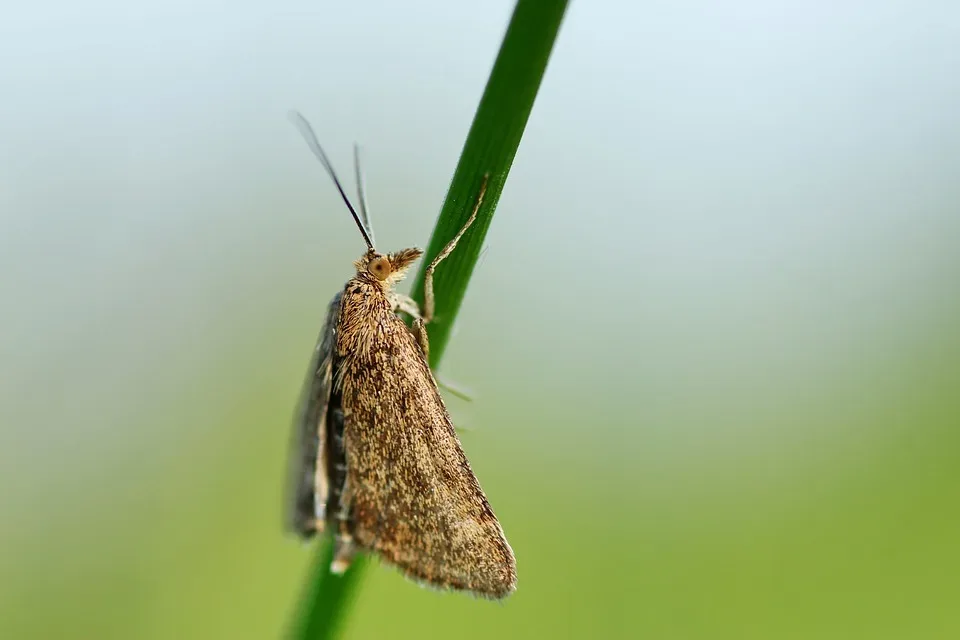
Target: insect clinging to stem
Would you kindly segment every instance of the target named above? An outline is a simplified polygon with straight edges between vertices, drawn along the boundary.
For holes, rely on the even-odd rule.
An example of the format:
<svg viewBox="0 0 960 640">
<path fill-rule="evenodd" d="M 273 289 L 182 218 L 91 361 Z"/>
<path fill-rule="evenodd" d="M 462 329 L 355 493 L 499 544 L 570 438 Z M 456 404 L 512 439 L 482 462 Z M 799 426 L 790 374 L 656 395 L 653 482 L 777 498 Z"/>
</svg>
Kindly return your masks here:
<svg viewBox="0 0 960 640">
<path fill-rule="evenodd" d="M 451 253 L 477 216 L 486 186 L 486 176 L 470 218 L 426 269 L 424 309 L 393 289 L 423 250 L 410 248 L 387 254 L 376 251 L 356 148 L 354 152 L 360 212 L 352 205 L 308 122 L 297 112 L 291 117 L 334 183 L 360 231 L 368 250 L 354 263 L 355 274 L 331 300 L 300 398 L 295 428 L 295 452 L 292 457 L 291 526 L 304 539 L 326 531 L 334 537 L 333 572 L 344 572 L 358 551 L 372 552 L 421 584 L 497 599 L 510 595 L 516 587 L 516 562 L 502 529 L 467 460 L 426 358 L 429 347 L 426 328 L 434 313 L 433 270 Z M 398 309 L 415 318 L 411 329 L 397 314 Z"/>
</svg>

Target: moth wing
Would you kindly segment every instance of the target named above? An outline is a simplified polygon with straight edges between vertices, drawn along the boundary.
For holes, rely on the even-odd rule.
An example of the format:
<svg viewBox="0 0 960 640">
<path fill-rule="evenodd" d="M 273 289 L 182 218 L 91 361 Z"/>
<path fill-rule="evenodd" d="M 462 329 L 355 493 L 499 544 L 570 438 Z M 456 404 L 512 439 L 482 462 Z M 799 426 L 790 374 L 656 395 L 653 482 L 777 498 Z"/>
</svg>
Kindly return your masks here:
<svg viewBox="0 0 960 640">
<path fill-rule="evenodd" d="M 300 396 L 294 424 L 289 461 L 289 502 L 288 525 L 297 533 L 304 537 L 310 537 L 324 526 L 326 504 L 330 489 L 329 476 L 324 453 L 328 441 L 327 426 L 328 414 L 333 384 L 333 364 L 336 341 L 336 331 L 341 305 L 342 291 L 336 294 L 328 306 L 324 324 L 312 355 Z"/>
<path fill-rule="evenodd" d="M 362 547 L 373 550 L 413 578 L 438 587 L 467 590 L 488 597 L 501 598 L 513 591 L 516 583 L 515 559 L 501 528 L 467 460 L 423 354 L 409 330 L 396 315 L 385 317 L 370 349 L 369 361 L 362 367 L 344 367 L 343 374 L 354 379 L 344 381 L 343 402 L 347 417 L 344 433 L 348 472 L 345 501 L 350 507 L 354 540 Z M 348 390 L 376 384 L 379 394 L 360 394 Z"/>
</svg>

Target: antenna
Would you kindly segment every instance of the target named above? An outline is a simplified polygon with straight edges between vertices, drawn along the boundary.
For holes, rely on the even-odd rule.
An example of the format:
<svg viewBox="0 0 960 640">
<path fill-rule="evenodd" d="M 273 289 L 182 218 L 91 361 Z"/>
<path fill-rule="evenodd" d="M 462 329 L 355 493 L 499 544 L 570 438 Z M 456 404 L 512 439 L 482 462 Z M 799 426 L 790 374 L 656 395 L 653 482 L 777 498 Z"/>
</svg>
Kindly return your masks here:
<svg viewBox="0 0 960 640">
<path fill-rule="evenodd" d="M 362 219 L 371 238 L 371 242 L 375 242 L 373 228 L 370 220 L 370 216 L 365 194 L 365 185 L 361 166 L 359 145 L 354 144 L 354 153 L 355 177 L 358 193 L 360 212 Z"/>
<path fill-rule="evenodd" d="M 364 225 L 366 218 L 365 207 L 363 201 L 363 193 L 361 187 L 361 207 L 364 212 L 364 220 L 362 220 L 348 198 L 328 158 L 322 149 L 312 128 L 308 121 L 298 111 L 291 111 L 289 115 L 292 121 L 297 127 L 315 156 L 319 159 L 332 180 L 353 217 L 369 249 L 374 250 L 372 235 Z"/>
</svg>

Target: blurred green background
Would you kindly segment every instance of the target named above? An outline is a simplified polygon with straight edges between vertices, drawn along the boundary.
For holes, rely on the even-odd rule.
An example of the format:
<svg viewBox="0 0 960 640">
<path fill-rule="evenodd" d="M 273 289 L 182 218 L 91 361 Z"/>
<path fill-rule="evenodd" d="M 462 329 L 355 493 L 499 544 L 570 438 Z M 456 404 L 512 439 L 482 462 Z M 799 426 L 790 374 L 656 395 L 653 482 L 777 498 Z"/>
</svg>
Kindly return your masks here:
<svg viewBox="0 0 960 640">
<path fill-rule="evenodd" d="M 960 8 L 949 2 L 635 3 L 572 3 L 441 372 L 475 392 L 474 403 L 448 400 L 467 451 L 518 556 L 519 591 L 502 605 L 419 589 L 385 566 L 369 569 L 346 627 L 346 637 L 960 638 L 960 289 L 960 119 Z M 385 250 L 426 243 L 510 12 L 510 1 L 473 6 L 439 2 L 275 3 L 57 3 L 8 8 L 0 27 L 0 429 L 0 638 L 279 638 L 314 562 L 315 551 L 281 532 L 286 447 L 293 407 L 325 308 L 364 246 L 336 194 L 284 114 L 297 107 L 310 119 L 342 174 L 348 174 L 352 141 L 365 145 L 368 191 L 379 243 Z"/>
</svg>

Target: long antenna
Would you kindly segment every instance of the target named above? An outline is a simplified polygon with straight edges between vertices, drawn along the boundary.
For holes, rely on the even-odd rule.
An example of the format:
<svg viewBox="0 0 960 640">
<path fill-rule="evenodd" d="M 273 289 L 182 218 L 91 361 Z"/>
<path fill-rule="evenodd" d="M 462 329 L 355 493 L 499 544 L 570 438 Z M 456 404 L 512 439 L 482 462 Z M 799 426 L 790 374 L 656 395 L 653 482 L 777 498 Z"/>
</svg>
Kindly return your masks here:
<svg viewBox="0 0 960 640">
<path fill-rule="evenodd" d="M 331 178 L 354 219 L 369 249 L 374 251 L 374 246 L 371 235 L 365 227 L 363 222 L 351 203 L 339 181 L 331 164 L 325 153 L 322 149 L 312 128 L 308 121 L 298 111 L 291 111 L 289 115 L 292 121 L 297 127 L 315 156 L 319 159 Z"/>
<path fill-rule="evenodd" d="M 359 145 L 355 143 L 354 150 L 355 178 L 358 192 L 360 213 L 367 230 L 370 235 L 371 241 L 375 242 L 373 228 L 370 220 L 370 216 L 365 195 L 365 185 L 361 166 Z"/>
</svg>

